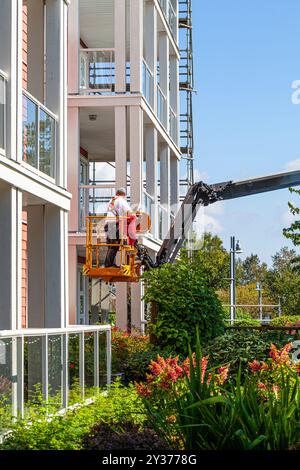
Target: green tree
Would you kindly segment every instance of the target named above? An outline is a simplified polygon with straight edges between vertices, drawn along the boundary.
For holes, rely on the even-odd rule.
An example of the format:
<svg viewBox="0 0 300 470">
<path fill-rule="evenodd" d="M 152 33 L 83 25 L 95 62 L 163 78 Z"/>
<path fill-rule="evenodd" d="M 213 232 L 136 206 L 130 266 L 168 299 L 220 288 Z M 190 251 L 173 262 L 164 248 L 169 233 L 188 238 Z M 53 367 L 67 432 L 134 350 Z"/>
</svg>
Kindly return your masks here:
<svg viewBox="0 0 300 470">
<path fill-rule="evenodd" d="M 286 238 L 291 240 L 294 246 L 300 246 L 300 220 L 295 219 L 288 228 L 283 229 L 283 234 Z M 289 202 L 288 204 L 291 214 L 295 217 L 300 216 L 300 208 L 296 207 L 293 203 Z M 295 255 L 293 261 L 292 259 L 292 264 L 293 268 L 296 272 L 300 273 L 300 257 Z M 290 192 L 295 194 L 300 195 L 300 190 L 295 189 L 290 187 Z"/>
<path fill-rule="evenodd" d="M 244 259 L 246 260 L 238 260 L 236 269 L 238 282 L 241 284 L 246 284 L 258 282 L 263 282 L 266 276 L 268 270 L 267 263 L 261 262 L 257 254 L 252 254 Z"/>
<path fill-rule="evenodd" d="M 295 270 L 293 264 L 296 254 L 295 250 L 291 250 L 284 246 L 281 250 L 272 257 L 273 263 L 272 269 L 267 273 L 266 280 L 267 290 L 269 295 L 276 304 L 280 299 L 282 306 L 282 310 L 285 315 L 300 315 L 300 275 Z"/>
<path fill-rule="evenodd" d="M 209 286 L 215 289 L 221 289 L 228 286 L 230 259 L 230 255 L 223 246 L 223 243 L 220 237 L 209 232 L 206 232 L 201 239 L 195 239 L 193 245 L 193 250 L 191 253 L 193 261 L 196 265 L 198 264 L 201 268 Z M 189 256 L 190 252 L 189 253 L 186 247 L 182 251 L 182 256 Z"/>
<path fill-rule="evenodd" d="M 152 337 L 160 347 L 165 348 L 185 354 L 188 352 L 188 344 L 196 345 L 196 332 L 198 327 L 202 343 L 206 342 L 223 332 L 223 323 L 224 315 L 222 307 L 215 290 L 210 286 L 206 270 L 195 260 L 184 255 L 173 264 L 167 264 L 158 269 L 150 270 L 144 274 L 145 285 L 145 301 L 154 304 L 156 308 L 156 315 L 152 317 Z"/>
</svg>

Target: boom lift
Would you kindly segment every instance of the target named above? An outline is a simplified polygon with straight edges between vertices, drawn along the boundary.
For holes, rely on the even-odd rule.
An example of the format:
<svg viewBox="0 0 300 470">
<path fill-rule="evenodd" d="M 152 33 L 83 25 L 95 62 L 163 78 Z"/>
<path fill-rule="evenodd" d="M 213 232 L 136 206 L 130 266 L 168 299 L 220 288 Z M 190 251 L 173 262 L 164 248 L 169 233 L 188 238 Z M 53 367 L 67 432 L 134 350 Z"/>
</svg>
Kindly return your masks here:
<svg viewBox="0 0 300 470">
<path fill-rule="evenodd" d="M 293 171 L 259 177 L 235 182 L 230 181 L 209 185 L 202 181 L 191 186 L 186 195 L 165 239 L 162 244 L 154 262 L 144 246 L 129 247 L 125 236 L 118 241 L 121 261 L 120 269 L 102 267 L 99 252 L 101 247 L 107 249 L 109 245 L 106 241 L 94 243 L 93 238 L 95 219 L 98 224 L 101 217 L 87 217 L 87 248 L 86 263 L 84 267 L 84 274 L 91 277 L 97 277 L 112 282 L 135 282 L 139 280 L 142 266 L 146 269 L 154 269 L 166 263 L 172 263 L 176 258 L 200 206 L 207 206 L 218 201 L 238 198 L 300 185 L 300 170 Z M 151 228 L 148 214 L 138 213 L 137 232 L 144 233 Z"/>
</svg>

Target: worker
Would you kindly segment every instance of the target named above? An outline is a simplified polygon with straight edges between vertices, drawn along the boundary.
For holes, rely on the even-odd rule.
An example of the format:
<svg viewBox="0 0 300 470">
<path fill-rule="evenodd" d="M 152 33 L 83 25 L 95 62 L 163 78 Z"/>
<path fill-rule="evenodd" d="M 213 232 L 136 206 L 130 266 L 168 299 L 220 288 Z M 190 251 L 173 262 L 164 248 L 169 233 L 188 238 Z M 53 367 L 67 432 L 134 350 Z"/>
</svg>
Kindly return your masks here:
<svg viewBox="0 0 300 470">
<path fill-rule="evenodd" d="M 117 246 L 109 246 L 108 249 L 105 261 L 105 267 L 112 267 L 119 268 L 115 262 L 116 256 L 119 249 L 120 238 L 128 237 L 128 244 L 132 246 L 137 246 L 136 225 L 136 217 L 126 199 L 126 191 L 124 188 L 120 188 L 116 191 L 116 195 L 110 200 L 107 211 L 110 217 L 116 217 L 116 220 L 108 221 L 105 226 L 106 238 L 108 244 L 114 244 Z"/>
</svg>

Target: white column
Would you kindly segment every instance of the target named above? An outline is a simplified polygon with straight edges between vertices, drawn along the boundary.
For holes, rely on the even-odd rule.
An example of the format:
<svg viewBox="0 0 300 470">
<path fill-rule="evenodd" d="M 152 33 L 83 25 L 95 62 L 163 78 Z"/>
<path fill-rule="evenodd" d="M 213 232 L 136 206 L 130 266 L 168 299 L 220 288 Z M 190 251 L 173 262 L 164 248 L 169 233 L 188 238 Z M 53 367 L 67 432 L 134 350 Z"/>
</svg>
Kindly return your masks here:
<svg viewBox="0 0 300 470">
<path fill-rule="evenodd" d="M 68 182 L 67 186 L 68 190 L 72 195 L 71 204 L 71 208 L 69 216 L 69 230 L 74 232 L 78 231 L 79 221 L 79 172 L 80 146 L 79 114 L 79 108 L 69 108 L 68 109 Z"/>
<path fill-rule="evenodd" d="M 160 33 L 159 40 L 159 56 L 160 78 L 160 86 L 166 98 L 165 122 L 165 126 L 168 131 L 169 129 L 169 74 L 170 70 L 169 63 L 169 39 L 166 33 Z"/>
<path fill-rule="evenodd" d="M 68 93 L 73 94 L 77 94 L 79 91 L 79 51 L 80 43 L 79 20 L 79 0 L 71 0 L 68 11 Z"/>
<path fill-rule="evenodd" d="M 127 284 L 125 283 L 117 283 L 116 286 L 116 327 L 122 330 L 127 331 L 128 321 L 128 315 Z"/>
<path fill-rule="evenodd" d="M 158 196 L 157 192 L 158 184 L 158 147 L 157 130 L 152 126 L 147 126 L 145 129 L 145 148 L 146 170 L 146 189 L 148 194 L 153 197 L 154 203 L 151 211 L 152 233 L 155 238 L 159 237 L 158 236 Z"/>
<path fill-rule="evenodd" d="M 162 144 L 160 151 L 160 204 L 164 207 L 165 211 L 163 213 L 163 236 L 165 236 L 167 232 L 169 227 L 170 217 L 170 149 L 167 144 Z"/>
<path fill-rule="evenodd" d="M 0 271 L 0 329 L 14 329 L 21 328 L 21 307 L 22 303 L 21 299 L 22 259 L 22 194 L 18 189 L 6 187 L 0 189 L 0 235 L 1 257 L 2 268 Z"/>
<path fill-rule="evenodd" d="M 140 106 L 132 106 L 128 109 L 130 109 L 130 170 L 131 192 L 131 204 L 137 208 L 141 204 L 142 196 L 142 187 L 143 183 L 142 179 L 143 149 L 143 112 Z"/>
<path fill-rule="evenodd" d="M 142 69 L 143 47 L 143 2 L 139 0 L 130 0 L 130 68 L 130 89 L 132 93 L 141 93 L 142 89 Z"/>
<path fill-rule="evenodd" d="M 127 183 L 127 142 L 126 135 L 127 131 L 126 120 L 126 106 L 116 106 L 115 109 L 115 154 L 116 176 L 116 188 L 123 187 L 126 189 Z"/>
<path fill-rule="evenodd" d="M 45 207 L 45 328 L 58 327 L 64 327 L 67 323 L 67 310 L 68 306 L 67 299 L 67 292 L 66 279 L 68 278 L 65 240 L 67 223 L 67 215 L 64 211 L 50 205 Z"/>
<path fill-rule="evenodd" d="M 39 205 L 35 206 L 27 206 L 28 248 L 28 328 L 43 328 L 45 325 L 45 251 L 44 228 L 44 205 Z"/>
<path fill-rule="evenodd" d="M 59 117 L 59 121 L 57 133 L 56 160 L 56 181 L 59 186 L 66 187 L 67 178 L 66 171 L 66 103 L 67 78 L 67 6 L 64 0 L 46 0 L 46 105 L 51 110 Z"/>
<path fill-rule="evenodd" d="M 143 313 L 144 304 L 142 300 L 142 294 L 143 296 L 142 287 L 142 283 L 140 282 L 138 283 L 132 283 L 131 286 L 131 329 L 133 334 L 141 332 L 143 330 L 143 326 L 142 321 L 144 316 Z"/>
<path fill-rule="evenodd" d="M 114 33 L 115 55 L 115 89 L 116 93 L 126 93 L 126 1 L 122 0 L 114 0 Z"/>
</svg>

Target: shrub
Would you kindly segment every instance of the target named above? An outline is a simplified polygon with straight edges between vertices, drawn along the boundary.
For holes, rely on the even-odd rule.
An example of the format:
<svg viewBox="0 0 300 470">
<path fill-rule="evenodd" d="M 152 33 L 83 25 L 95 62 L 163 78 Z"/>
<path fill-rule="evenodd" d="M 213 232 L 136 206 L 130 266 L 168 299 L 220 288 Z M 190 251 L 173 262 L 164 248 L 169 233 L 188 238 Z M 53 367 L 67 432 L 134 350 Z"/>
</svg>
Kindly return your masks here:
<svg viewBox="0 0 300 470">
<path fill-rule="evenodd" d="M 265 360 L 268 356 L 270 347 L 273 342 L 279 349 L 296 338 L 292 335 L 290 335 L 285 332 L 273 331 L 227 330 L 225 334 L 216 338 L 207 345 L 203 350 L 204 354 L 210 356 L 210 364 L 215 367 L 221 364 L 226 364 L 230 363 L 232 373 L 237 373 L 240 362 L 242 365 L 243 376 L 247 369 L 243 367 L 250 361 L 256 360 Z"/>
<path fill-rule="evenodd" d="M 300 326 L 300 316 L 298 315 L 283 315 L 283 316 L 272 319 L 270 323 L 271 326 Z"/>
<path fill-rule="evenodd" d="M 148 428 L 142 429 L 131 421 L 117 423 L 113 422 L 108 424 L 104 423 L 97 424 L 83 439 L 83 449 L 88 450 L 103 450 L 107 451 L 120 450 L 150 450 L 154 451 L 161 450 L 168 450 L 166 443 L 156 435 L 154 431 Z"/>
<path fill-rule="evenodd" d="M 146 285 L 144 301 L 151 303 L 155 303 L 157 307 L 157 317 L 152 320 L 151 328 L 157 344 L 161 347 L 184 354 L 188 353 L 188 344 L 195 345 L 196 341 L 196 329 L 198 328 L 201 340 L 203 344 L 223 332 L 224 328 L 224 313 L 220 302 L 215 291 L 209 285 L 206 277 L 201 266 L 189 259 L 183 258 L 172 264 L 166 264 L 159 269 L 151 270 L 145 273 L 144 277 Z"/>
<path fill-rule="evenodd" d="M 12 427 L 12 432 L 0 447 L 2 449 L 25 450 L 78 450 L 82 448 L 82 441 L 84 437 L 96 423 L 105 422 L 130 420 L 139 425 L 145 421 L 144 410 L 142 403 L 133 386 L 126 387 L 122 387 L 119 382 L 115 382 L 108 390 L 106 395 L 102 394 L 97 396 L 94 403 L 90 405 L 81 404 L 77 409 L 67 411 L 65 415 L 54 415 L 49 419 L 46 413 L 46 409 L 41 405 L 38 410 L 30 412 L 26 420 L 19 420 Z"/>
<path fill-rule="evenodd" d="M 115 328 L 112 331 L 112 369 L 113 373 L 120 373 L 124 374 L 124 379 L 125 383 L 137 381 L 145 380 L 148 367 L 151 360 L 156 358 L 158 354 L 163 355 L 169 354 L 156 347 L 149 342 L 149 337 L 140 335 L 131 335 L 128 333 Z"/>
</svg>

